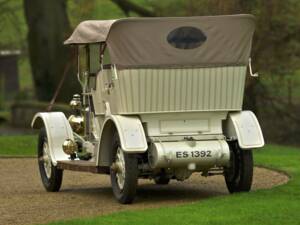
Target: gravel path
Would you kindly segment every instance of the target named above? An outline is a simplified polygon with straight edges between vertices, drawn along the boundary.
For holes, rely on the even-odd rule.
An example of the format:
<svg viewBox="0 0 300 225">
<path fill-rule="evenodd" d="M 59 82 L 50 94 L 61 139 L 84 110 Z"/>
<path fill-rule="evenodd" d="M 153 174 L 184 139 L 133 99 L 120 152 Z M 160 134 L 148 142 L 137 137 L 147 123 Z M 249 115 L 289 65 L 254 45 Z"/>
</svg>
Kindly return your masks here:
<svg viewBox="0 0 300 225">
<path fill-rule="evenodd" d="M 103 175 L 66 171 L 65 170 L 63 184 L 60 192 L 56 193 L 47 193 L 43 188 L 39 176 L 36 159 L 8 159 L 0 158 L 0 225 L 18 225 L 42 223 L 46 223 L 50 221 L 67 219 L 88 217 L 98 215 L 102 215 L 118 211 L 125 210 L 141 209 L 161 206 L 166 205 L 176 205 L 184 203 L 197 201 L 215 196 L 228 194 L 223 177 L 219 176 L 204 178 L 196 174 L 184 182 L 180 182 L 172 181 L 168 186 L 158 186 L 147 180 L 140 180 L 137 197 L 133 205 L 121 205 L 115 201 L 111 190 L 109 176 Z M 270 188 L 287 182 L 289 178 L 285 175 L 271 170 L 260 168 L 255 168 L 254 175 L 254 181 L 252 190 Z"/>
</svg>

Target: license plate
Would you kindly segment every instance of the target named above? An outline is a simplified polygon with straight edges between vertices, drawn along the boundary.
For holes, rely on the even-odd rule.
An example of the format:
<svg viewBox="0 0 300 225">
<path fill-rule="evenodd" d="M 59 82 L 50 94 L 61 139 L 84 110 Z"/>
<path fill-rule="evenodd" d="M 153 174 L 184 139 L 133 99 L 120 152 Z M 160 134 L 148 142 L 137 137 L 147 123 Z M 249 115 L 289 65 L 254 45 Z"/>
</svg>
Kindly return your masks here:
<svg viewBox="0 0 300 225">
<path fill-rule="evenodd" d="M 176 154 L 176 158 L 197 158 L 212 157 L 212 151 L 208 150 L 203 150 L 199 151 L 177 151 Z"/>
</svg>

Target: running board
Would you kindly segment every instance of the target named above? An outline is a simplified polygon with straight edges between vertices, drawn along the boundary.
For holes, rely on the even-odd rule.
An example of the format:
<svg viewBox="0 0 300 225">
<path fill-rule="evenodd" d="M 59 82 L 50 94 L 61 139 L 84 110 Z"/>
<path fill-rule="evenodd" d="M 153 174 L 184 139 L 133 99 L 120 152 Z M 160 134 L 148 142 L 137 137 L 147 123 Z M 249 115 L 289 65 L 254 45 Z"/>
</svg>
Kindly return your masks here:
<svg viewBox="0 0 300 225">
<path fill-rule="evenodd" d="M 109 167 L 97 166 L 96 167 L 95 162 L 86 161 L 82 160 L 66 160 L 62 161 L 57 161 L 57 168 L 60 169 L 65 170 L 69 170 L 83 172 L 87 172 L 105 174 L 109 174 L 110 172 L 110 171 Z"/>
</svg>

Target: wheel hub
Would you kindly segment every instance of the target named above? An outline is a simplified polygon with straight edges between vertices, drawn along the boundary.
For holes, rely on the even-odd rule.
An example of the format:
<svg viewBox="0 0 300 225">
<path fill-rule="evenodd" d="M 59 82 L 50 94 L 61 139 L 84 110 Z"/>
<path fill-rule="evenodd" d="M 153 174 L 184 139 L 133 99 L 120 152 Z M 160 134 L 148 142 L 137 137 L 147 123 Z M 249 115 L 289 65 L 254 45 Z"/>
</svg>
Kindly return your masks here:
<svg viewBox="0 0 300 225">
<path fill-rule="evenodd" d="M 47 178 L 50 178 L 51 176 L 51 172 L 52 164 L 50 155 L 48 145 L 46 142 L 43 145 L 43 163 L 45 171 Z"/>
<path fill-rule="evenodd" d="M 116 155 L 115 165 L 116 169 L 116 176 L 118 185 L 121 190 L 124 188 L 125 178 L 125 162 L 123 150 L 120 148 L 118 148 Z"/>
</svg>

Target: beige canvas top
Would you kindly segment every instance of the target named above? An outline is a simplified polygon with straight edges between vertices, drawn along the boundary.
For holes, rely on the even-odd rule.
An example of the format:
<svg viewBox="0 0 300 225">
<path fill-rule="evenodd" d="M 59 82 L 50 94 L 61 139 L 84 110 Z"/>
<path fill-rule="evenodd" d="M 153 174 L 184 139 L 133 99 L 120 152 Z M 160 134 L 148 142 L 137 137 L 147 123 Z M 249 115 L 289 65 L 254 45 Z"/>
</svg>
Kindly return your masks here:
<svg viewBox="0 0 300 225">
<path fill-rule="evenodd" d="M 188 66 L 198 66 L 202 67 L 211 66 L 242 65 L 247 65 L 250 54 L 253 34 L 255 27 L 255 20 L 253 15 L 241 15 L 210 16 L 198 17 L 168 17 L 146 18 L 130 18 L 115 20 L 85 21 L 79 24 L 65 44 L 84 44 L 106 42 L 109 52 L 111 63 L 121 67 L 158 67 L 173 66 L 177 67 Z"/>
</svg>

